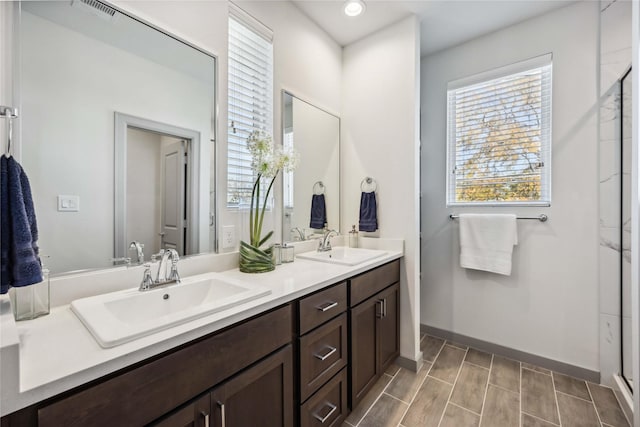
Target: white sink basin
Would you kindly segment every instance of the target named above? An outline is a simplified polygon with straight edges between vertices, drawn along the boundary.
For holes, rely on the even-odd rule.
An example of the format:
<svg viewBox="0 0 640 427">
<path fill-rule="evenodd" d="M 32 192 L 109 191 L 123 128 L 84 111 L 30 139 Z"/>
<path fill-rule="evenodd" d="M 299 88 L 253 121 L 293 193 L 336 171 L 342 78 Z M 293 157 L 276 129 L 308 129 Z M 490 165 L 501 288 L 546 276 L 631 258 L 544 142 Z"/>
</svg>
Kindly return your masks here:
<svg viewBox="0 0 640 427">
<path fill-rule="evenodd" d="M 385 255 L 388 253 L 384 251 L 368 249 L 344 247 L 336 247 L 331 250 L 324 252 L 308 252 L 297 255 L 297 258 L 305 259 L 336 264 L 353 266 Z"/>
<path fill-rule="evenodd" d="M 72 310 L 92 334 L 100 345 L 105 348 L 113 347 L 149 334 L 217 312 L 225 310 L 245 302 L 270 294 L 270 289 L 253 287 L 223 278 L 216 272 L 183 279 L 182 283 L 142 292 L 135 288 L 76 300 L 71 303 Z"/>
</svg>

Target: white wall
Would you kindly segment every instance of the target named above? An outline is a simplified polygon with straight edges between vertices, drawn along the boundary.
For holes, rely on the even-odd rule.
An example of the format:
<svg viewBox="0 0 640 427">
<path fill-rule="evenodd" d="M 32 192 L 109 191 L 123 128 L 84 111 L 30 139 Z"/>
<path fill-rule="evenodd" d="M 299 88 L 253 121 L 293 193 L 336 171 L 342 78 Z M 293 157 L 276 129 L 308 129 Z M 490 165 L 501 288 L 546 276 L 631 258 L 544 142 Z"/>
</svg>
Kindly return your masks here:
<svg viewBox="0 0 640 427">
<path fill-rule="evenodd" d="M 211 87 L 195 78 L 92 39 L 24 11 L 21 18 L 22 70 L 21 74 L 22 136 L 22 162 L 30 177 L 38 217 L 40 250 L 42 254 L 52 256 L 45 261 L 53 273 L 84 268 L 108 267 L 114 254 L 114 112 L 120 112 L 201 132 L 202 141 L 210 139 L 211 105 Z M 80 199 L 80 212 L 57 212 L 56 195 L 78 195 Z M 208 178 L 208 161 L 199 169 Z M 202 143 L 201 154 L 208 156 L 208 145 Z M 208 181 L 204 180 L 200 187 L 206 195 Z M 207 212 L 207 205 L 201 200 L 200 204 Z"/>
<path fill-rule="evenodd" d="M 151 255 L 159 252 L 160 246 L 159 236 L 161 220 L 160 221 L 161 197 L 160 187 L 161 179 L 161 148 L 163 135 L 133 128 L 127 128 L 127 177 L 135 176 L 137 179 L 131 179 L 127 182 L 126 239 L 127 244 L 133 241 L 137 241 L 144 245 L 144 251 L 145 259 L 149 260 Z M 129 251 L 126 256 L 134 256 Z"/>
<path fill-rule="evenodd" d="M 361 180 L 366 176 L 373 177 L 377 183 L 378 218 L 380 237 L 401 238 L 405 240 L 405 255 L 401 273 L 401 344 L 401 356 L 412 361 L 420 361 L 419 340 L 419 235 L 418 168 L 419 150 L 419 95 L 420 91 L 419 24 L 416 17 L 410 17 L 344 48 L 343 61 L 341 142 L 342 146 L 342 232 L 346 232 L 351 224 L 358 223 Z"/>
<path fill-rule="evenodd" d="M 422 59 L 422 224 L 423 228 L 421 310 L 421 323 L 595 371 L 599 371 L 598 340 L 598 135 L 597 130 L 598 98 L 597 86 L 598 2 L 580 2 Z M 445 204 L 446 126 L 446 86 L 449 81 L 543 54 L 553 52 L 552 205 L 548 208 L 531 208 L 447 209 Z M 549 214 L 549 222 L 518 221 L 519 244 L 514 250 L 512 275 L 508 277 L 459 268 L 458 224 L 447 217 L 453 212 L 514 212 L 525 215 Z"/>
<path fill-rule="evenodd" d="M 16 41 L 14 37 L 16 17 L 17 15 L 18 3 L 14 2 L 0 2 L 0 101 L 0 105 L 15 107 L 18 103 L 18 99 L 14 95 L 13 86 L 13 80 L 19 77 L 17 73 L 14 73 L 12 59 L 14 55 L 14 44 Z M 6 149 L 6 143 L 5 139 L 8 131 L 6 119 L 0 119 L 0 135 L 2 135 L 2 142 L 0 145 L 0 154 L 3 154 Z M 12 151 L 19 160 L 20 147 L 15 146 Z"/>
</svg>

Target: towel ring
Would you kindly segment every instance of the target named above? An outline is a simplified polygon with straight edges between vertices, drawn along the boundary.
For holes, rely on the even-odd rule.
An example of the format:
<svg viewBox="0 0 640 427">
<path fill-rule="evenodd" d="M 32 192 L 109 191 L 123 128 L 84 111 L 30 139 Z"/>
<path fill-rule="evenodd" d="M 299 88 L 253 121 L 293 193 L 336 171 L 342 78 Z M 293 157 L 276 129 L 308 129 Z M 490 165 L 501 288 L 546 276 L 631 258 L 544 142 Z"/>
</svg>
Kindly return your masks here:
<svg viewBox="0 0 640 427">
<path fill-rule="evenodd" d="M 365 192 L 365 185 L 373 186 L 373 189 L 368 192 L 375 192 L 377 189 L 377 183 L 373 178 L 369 177 L 365 177 L 361 182 L 361 191 Z"/>
<path fill-rule="evenodd" d="M 313 189 L 313 193 L 316 195 L 320 195 L 325 193 L 325 187 L 322 181 L 318 181 L 314 184 Z"/>
<path fill-rule="evenodd" d="M 13 107 L 4 106 L 0 106 L 0 115 L 8 120 L 8 133 L 6 150 L 4 153 L 5 156 L 10 157 L 11 155 L 11 148 L 13 128 L 13 119 L 18 118 L 18 109 Z"/>
</svg>

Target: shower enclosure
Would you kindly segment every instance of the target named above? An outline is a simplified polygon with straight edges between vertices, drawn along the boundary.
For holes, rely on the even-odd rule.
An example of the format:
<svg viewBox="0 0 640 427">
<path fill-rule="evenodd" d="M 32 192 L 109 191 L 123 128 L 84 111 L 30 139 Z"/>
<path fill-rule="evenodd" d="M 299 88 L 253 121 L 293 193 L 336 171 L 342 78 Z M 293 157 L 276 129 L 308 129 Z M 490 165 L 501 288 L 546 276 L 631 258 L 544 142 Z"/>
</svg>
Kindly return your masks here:
<svg viewBox="0 0 640 427">
<path fill-rule="evenodd" d="M 620 79 L 620 119 L 621 165 L 622 177 L 621 182 L 620 239 L 621 249 L 620 253 L 621 289 L 620 311 L 621 315 L 621 376 L 632 391 L 633 389 L 632 364 L 631 308 L 631 194 L 631 177 L 632 163 L 631 158 L 632 136 L 631 132 L 632 124 L 632 100 L 631 96 L 632 84 L 631 68 Z"/>
</svg>

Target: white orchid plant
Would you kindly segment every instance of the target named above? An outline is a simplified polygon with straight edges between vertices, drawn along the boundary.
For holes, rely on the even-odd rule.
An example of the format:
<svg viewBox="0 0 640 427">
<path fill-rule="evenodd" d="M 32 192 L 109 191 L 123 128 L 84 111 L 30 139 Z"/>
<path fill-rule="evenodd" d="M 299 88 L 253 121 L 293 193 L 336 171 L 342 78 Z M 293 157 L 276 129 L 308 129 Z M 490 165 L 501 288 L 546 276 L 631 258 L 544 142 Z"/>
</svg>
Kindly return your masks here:
<svg viewBox="0 0 640 427">
<path fill-rule="evenodd" d="M 252 157 L 252 163 L 251 165 L 256 177 L 252 192 L 250 211 L 250 245 L 258 249 L 267 242 L 274 232 L 271 231 L 261 238 L 264 217 L 269 195 L 271 191 L 276 178 L 280 171 L 290 172 L 294 170 L 298 164 L 299 158 L 298 154 L 293 150 L 280 147 L 274 151 L 272 136 L 263 131 L 253 131 L 247 139 L 247 147 Z M 261 209 L 259 206 L 261 190 L 261 183 L 263 179 L 270 180 Z"/>
</svg>

